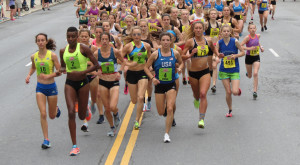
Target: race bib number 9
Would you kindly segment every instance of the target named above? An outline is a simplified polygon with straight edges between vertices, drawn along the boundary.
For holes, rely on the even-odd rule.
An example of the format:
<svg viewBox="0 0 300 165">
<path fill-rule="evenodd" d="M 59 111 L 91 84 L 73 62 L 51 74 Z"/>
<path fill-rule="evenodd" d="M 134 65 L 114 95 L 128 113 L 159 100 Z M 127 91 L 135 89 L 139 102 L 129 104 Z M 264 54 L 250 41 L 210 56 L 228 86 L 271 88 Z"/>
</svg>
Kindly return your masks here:
<svg viewBox="0 0 300 165">
<path fill-rule="evenodd" d="M 37 65 L 37 74 L 40 75 L 41 73 L 46 74 L 50 74 L 50 71 L 48 62 L 38 62 Z"/>
<path fill-rule="evenodd" d="M 159 71 L 159 80 L 162 81 L 172 81 L 172 68 L 160 68 Z"/>
<path fill-rule="evenodd" d="M 69 70 L 75 70 L 80 68 L 80 65 L 79 60 L 77 56 L 71 56 L 73 57 L 69 57 L 66 62 L 66 64 Z"/>
<path fill-rule="evenodd" d="M 111 60 L 111 62 L 103 62 L 101 63 L 101 67 L 102 73 L 107 73 L 105 74 L 114 73 L 114 64 Z"/>
<path fill-rule="evenodd" d="M 200 57 L 206 56 L 208 54 L 209 50 L 207 45 L 203 46 L 197 46 L 198 51 L 197 52 L 197 56 Z"/>
<path fill-rule="evenodd" d="M 228 60 L 227 57 L 225 57 L 223 58 L 224 68 L 232 68 L 236 67 L 234 58 L 233 60 Z"/>
<path fill-rule="evenodd" d="M 258 47 L 257 45 L 255 50 L 250 50 L 250 54 L 251 56 L 255 56 L 259 55 L 259 45 Z"/>
</svg>

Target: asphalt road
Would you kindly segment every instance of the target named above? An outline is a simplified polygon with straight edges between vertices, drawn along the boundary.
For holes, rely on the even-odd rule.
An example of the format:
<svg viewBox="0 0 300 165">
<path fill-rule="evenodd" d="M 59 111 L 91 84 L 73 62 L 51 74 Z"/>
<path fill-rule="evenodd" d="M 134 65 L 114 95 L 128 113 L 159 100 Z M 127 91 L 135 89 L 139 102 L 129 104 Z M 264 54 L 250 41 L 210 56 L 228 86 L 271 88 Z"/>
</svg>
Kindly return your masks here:
<svg viewBox="0 0 300 165">
<path fill-rule="evenodd" d="M 252 100 L 252 81 L 245 77 L 244 57 L 240 59 L 241 69 L 241 82 L 242 96 L 233 98 L 233 118 L 226 118 L 227 106 L 225 100 L 225 94 L 221 81 L 217 81 L 217 92 L 214 96 L 208 91 L 208 108 L 205 120 L 205 130 L 197 128 L 199 112 L 193 106 L 193 100 L 191 88 L 181 84 L 177 100 L 177 110 L 175 115 L 177 126 L 172 129 L 170 135 L 172 142 L 168 144 L 163 144 L 164 127 L 165 119 L 157 115 L 154 98 L 152 100 L 152 111 L 144 114 L 141 127 L 130 160 L 129 164 L 195 164 L 218 165 L 280 165 L 284 164 L 293 165 L 300 164 L 300 143 L 299 122 L 300 118 L 299 105 L 300 92 L 299 88 L 300 80 L 299 72 L 300 68 L 299 45 L 300 34 L 298 33 L 300 24 L 299 13 L 299 2 L 284 2 L 279 1 L 274 21 L 269 19 L 268 30 L 262 33 L 261 42 L 265 49 L 261 56 L 261 66 L 259 74 L 259 84 L 258 97 L 256 101 Z M 63 91 L 65 79 L 65 75 L 56 79 L 59 92 L 59 99 L 58 103 L 62 111 L 60 119 L 48 120 L 49 128 L 49 138 L 53 147 L 47 150 L 42 150 L 40 146 L 43 140 L 40 124 L 40 114 L 36 104 L 35 94 L 36 76 L 32 76 L 30 85 L 25 85 L 25 78 L 28 73 L 30 66 L 26 66 L 30 61 L 30 57 L 37 49 L 34 36 L 41 31 L 46 33 L 57 42 L 57 49 L 62 48 L 67 44 L 65 34 L 68 27 L 78 25 L 72 1 L 53 7 L 50 12 L 39 11 L 26 16 L 19 20 L 5 23 L 0 25 L 0 75 L 1 79 L 0 88 L 0 105 L 2 114 L 0 118 L 0 159 L 2 164 L 104 164 L 117 137 L 112 138 L 105 136 L 110 127 L 107 122 L 101 125 L 96 125 L 97 116 L 92 119 L 89 125 L 90 133 L 84 133 L 80 131 L 81 121 L 77 120 L 77 136 L 81 154 L 75 158 L 68 155 L 72 146 L 68 128 L 68 116 Z M 120 164 L 132 132 L 133 122 L 135 115 L 134 109 L 124 137 L 113 164 Z M 124 117 L 130 101 L 130 97 L 123 94 L 124 82 L 122 78 L 118 105 L 120 113 Z M 257 12 L 255 13 L 254 24 L 259 25 Z M 269 49 L 273 49 L 280 57 L 275 56 Z M 243 34 L 248 34 L 246 27 Z"/>
</svg>

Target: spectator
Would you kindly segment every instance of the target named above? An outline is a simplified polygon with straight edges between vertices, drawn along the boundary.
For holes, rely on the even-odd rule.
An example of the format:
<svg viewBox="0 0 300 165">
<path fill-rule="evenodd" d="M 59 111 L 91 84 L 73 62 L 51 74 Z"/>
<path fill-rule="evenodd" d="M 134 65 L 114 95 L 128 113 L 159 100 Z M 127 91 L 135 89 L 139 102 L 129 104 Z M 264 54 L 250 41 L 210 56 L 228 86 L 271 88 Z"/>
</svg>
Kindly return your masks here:
<svg viewBox="0 0 300 165">
<path fill-rule="evenodd" d="M 10 11 L 9 5 L 9 1 L 11 0 L 6 0 L 6 11 Z"/>
<path fill-rule="evenodd" d="M 34 7 L 35 3 L 34 0 L 31 0 L 30 8 L 31 7 L 32 8 L 36 8 Z"/>
<path fill-rule="evenodd" d="M 15 12 L 15 0 L 11 0 L 9 1 L 10 13 L 10 17 L 11 21 L 14 21 L 16 19 L 14 18 Z"/>
<path fill-rule="evenodd" d="M 43 0 L 44 2 L 42 9 L 45 11 L 46 6 L 47 7 L 49 11 L 50 9 L 49 4 L 49 0 Z"/>
<path fill-rule="evenodd" d="M 15 4 L 16 12 L 17 13 L 19 14 L 16 14 L 16 18 L 20 18 L 21 16 L 21 15 L 22 1 L 20 0 L 15 0 Z"/>
</svg>

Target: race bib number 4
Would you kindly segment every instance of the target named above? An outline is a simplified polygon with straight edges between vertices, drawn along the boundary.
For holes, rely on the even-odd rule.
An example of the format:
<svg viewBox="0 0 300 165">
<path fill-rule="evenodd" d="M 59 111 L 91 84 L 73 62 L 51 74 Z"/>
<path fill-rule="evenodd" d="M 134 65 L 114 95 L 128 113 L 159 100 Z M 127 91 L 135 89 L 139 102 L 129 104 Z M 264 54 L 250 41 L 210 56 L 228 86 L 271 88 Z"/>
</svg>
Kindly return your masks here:
<svg viewBox="0 0 300 165">
<path fill-rule="evenodd" d="M 203 45 L 205 46 L 197 46 L 198 51 L 197 52 L 197 56 L 200 57 L 206 56 L 208 54 L 209 50 L 207 45 Z"/>
<path fill-rule="evenodd" d="M 259 55 L 259 45 L 258 47 L 257 45 L 255 50 L 250 50 L 250 54 L 251 56 L 255 56 Z"/>
<path fill-rule="evenodd" d="M 66 62 L 66 64 L 69 70 L 75 70 L 80 68 L 80 65 L 79 60 L 77 56 L 71 56 L 73 57 L 69 57 Z"/>
<path fill-rule="evenodd" d="M 159 71 L 159 80 L 162 81 L 172 81 L 172 68 L 160 68 Z"/>
<path fill-rule="evenodd" d="M 46 74 L 50 74 L 50 71 L 48 62 L 38 62 L 37 65 L 37 74 L 40 75 L 41 73 Z"/>
<path fill-rule="evenodd" d="M 111 62 L 103 62 L 101 63 L 101 67 L 102 73 L 107 73 L 105 74 L 114 73 L 114 64 L 111 60 Z"/>
<path fill-rule="evenodd" d="M 233 60 L 226 59 L 228 58 L 226 57 L 223 58 L 224 68 L 232 68 L 236 67 L 234 58 Z"/>
</svg>

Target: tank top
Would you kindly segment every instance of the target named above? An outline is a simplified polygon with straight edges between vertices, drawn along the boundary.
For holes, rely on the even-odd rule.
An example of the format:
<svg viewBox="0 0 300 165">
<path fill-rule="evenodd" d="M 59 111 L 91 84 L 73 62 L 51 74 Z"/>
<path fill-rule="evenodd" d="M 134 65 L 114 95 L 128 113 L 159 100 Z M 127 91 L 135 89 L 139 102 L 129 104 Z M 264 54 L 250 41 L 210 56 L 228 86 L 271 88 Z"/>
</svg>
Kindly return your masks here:
<svg viewBox="0 0 300 165">
<path fill-rule="evenodd" d="M 239 1 L 239 5 L 237 6 L 235 6 L 235 2 L 233 2 L 233 8 L 234 12 L 241 12 L 243 10 L 240 2 Z"/>
<path fill-rule="evenodd" d="M 101 54 L 101 52 L 99 48 L 98 51 L 98 62 L 100 66 L 100 68 L 103 74 L 110 74 L 114 73 L 118 71 L 117 67 L 118 63 L 117 65 L 117 59 L 115 57 L 114 52 L 112 47 L 111 46 L 110 55 L 108 58 L 104 58 Z"/>
<path fill-rule="evenodd" d="M 203 2 L 203 9 L 210 9 L 211 8 L 211 4 L 209 0 L 208 0 L 208 4 L 206 5 L 205 6 L 206 2 L 204 0 Z"/>
<path fill-rule="evenodd" d="M 119 32 L 115 27 L 115 22 L 110 30 L 110 33 L 113 35 L 118 35 L 119 33 Z"/>
<path fill-rule="evenodd" d="M 230 56 L 232 54 L 236 54 L 238 53 L 238 49 L 235 44 L 235 40 L 237 39 L 231 37 L 229 42 L 227 46 L 226 45 L 223 39 L 222 39 L 218 41 L 219 45 L 219 52 L 224 54 L 225 57 L 221 59 L 221 64 L 219 70 L 219 71 L 228 73 L 232 73 L 239 72 L 239 62 L 238 58 L 231 60 L 227 59 L 227 56 Z"/>
<path fill-rule="evenodd" d="M 249 40 L 246 44 L 247 47 L 251 47 L 254 46 L 257 48 L 254 50 L 247 50 L 246 55 L 254 56 L 258 56 L 259 54 L 259 48 L 260 50 L 259 45 L 259 39 L 257 35 L 256 34 L 254 38 L 251 38 L 251 35 L 249 35 Z"/>
<path fill-rule="evenodd" d="M 160 81 L 160 84 L 167 84 L 172 83 L 176 80 L 175 73 L 176 66 L 175 65 L 177 61 L 177 58 L 176 60 L 172 47 L 171 50 L 171 56 L 166 57 L 162 56 L 161 51 L 161 49 L 158 49 L 158 56 L 154 63 L 155 77 L 157 79 Z"/>
<path fill-rule="evenodd" d="M 205 30 L 205 34 L 210 36 L 211 37 L 218 37 L 219 35 L 220 27 L 219 29 L 219 25 L 216 21 L 217 27 L 216 28 L 212 28 L 209 20 L 208 22 L 208 27 L 206 31 Z"/>
<path fill-rule="evenodd" d="M 232 18 L 231 17 L 228 23 L 223 23 L 223 18 L 221 18 L 222 27 L 224 24 L 227 24 L 233 28 L 235 28 L 235 26 L 232 22 Z"/>
<path fill-rule="evenodd" d="M 134 61 L 138 63 L 139 64 L 145 64 L 147 59 L 147 51 L 145 47 L 144 48 L 144 44 L 145 43 L 141 42 L 141 47 L 139 48 L 138 49 L 132 40 L 131 44 L 134 46 L 133 49 L 130 54 L 127 55 L 129 61 Z"/>
<path fill-rule="evenodd" d="M 197 20 L 198 19 L 204 22 L 203 15 L 202 13 L 202 16 L 199 17 L 195 14 L 197 13 L 194 13 L 194 20 Z"/>
<path fill-rule="evenodd" d="M 76 50 L 72 53 L 69 52 L 69 45 L 66 46 L 63 56 L 63 59 L 66 65 L 66 70 L 67 72 L 78 71 L 83 71 L 87 69 L 87 64 L 88 58 L 83 55 L 82 54 L 80 51 L 80 43 L 77 43 Z"/>
<path fill-rule="evenodd" d="M 264 11 L 268 10 L 268 0 L 262 0 L 262 4 L 261 2 L 259 6 L 259 11 Z"/>
<path fill-rule="evenodd" d="M 219 6 L 216 1 L 215 4 L 215 8 L 220 12 L 224 11 L 223 10 L 223 6 L 224 7 L 222 0 Z"/>
<path fill-rule="evenodd" d="M 197 53 L 192 56 L 191 58 L 198 58 L 207 57 L 211 52 L 212 54 L 212 51 L 210 47 L 209 48 L 208 43 L 206 39 L 204 37 L 205 43 L 205 45 L 201 46 L 198 45 L 195 39 L 196 38 L 193 38 L 194 42 L 194 46 L 193 48 L 189 50 L 190 55 L 191 54 L 193 49 L 196 48 L 198 49 Z"/>
<path fill-rule="evenodd" d="M 47 52 L 44 58 L 40 58 L 38 55 L 39 51 L 34 54 L 34 64 L 36 68 L 37 73 L 37 77 L 38 76 L 42 73 L 47 75 L 53 73 L 53 65 L 54 67 L 52 59 L 51 52 L 50 50 L 47 50 Z"/>
<path fill-rule="evenodd" d="M 156 31 L 157 31 L 157 29 L 150 26 L 151 25 L 161 26 L 158 20 L 159 19 L 155 19 L 153 22 L 150 18 L 148 21 L 148 24 L 149 32 Z"/>
<path fill-rule="evenodd" d="M 113 2 L 111 5 L 112 9 L 112 13 L 115 14 L 117 13 L 118 7 L 118 2 L 116 2 L 116 5 L 113 5 Z"/>
<path fill-rule="evenodd" d="M 88 18 L 84 16 L 87 10 L 87 8 L 84 9 L 86 10 L 82 10 L 81 6 L 79 9 L 79 14 L 78 12 L 79 16 L 79 23 L 82 24 L 87 24 L 88 22 Z"/>
<path fill-rule="evenodd" d="M 186 9 L 184 3 L 182 7 L 179 7 L 179 3 L 177 6 L 178 9 Z"/>
<path fill-rule="evenodd" d="M 98 48 L 102 46 L 100 45 L 98 46 L 96 42 L 96 40 L 95 38 L 92 42 L 92 45 L 96 46 Z"/>
<path fill-rule="evenodd" d="M 185 30 L 189 28 L 189 25 L 187 25 L 187 26 L 182 24 L 182 21 L 180 21 L 180 24 L 179 29 L 181 33 L 184 32 L 185 32 Z M 188 21 L 189 23 L 191 22 L 189 21 Z"/>
<path fill-rule="evenodd" d="M 120 19 L 120 25 L 122 29 L 123 27 L 123 29 L 127 27 L 127 24 L 125 22 L 125 18 L 128 14 L 127 10 L 125 13 L 125 16 L 121 14 L 123 13 L 120 11 L 119 13 L 120 17 L 121 21 Z"/>
<path fill-rule="evenodd" d="M 98 19 L 99 11 L 99 10 L 97 7 L 94 11 L 91 7 L 90 10 L 88 13 L 90 15 L 92 15 L 96 17 L 96 19 Z"/>
<path fill-rule="evenodd" d="M 107 8 L 105 5 L 105 3 L 100 9 L 100 10 L 104 10 L 104 8 L 107 12 L 109 16 L 110 12 L 112 9 L 110 4 L 109 3 Z"/>
</svg>

